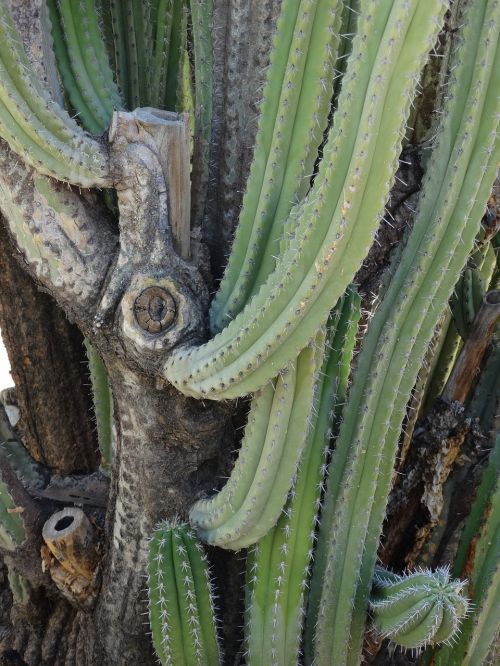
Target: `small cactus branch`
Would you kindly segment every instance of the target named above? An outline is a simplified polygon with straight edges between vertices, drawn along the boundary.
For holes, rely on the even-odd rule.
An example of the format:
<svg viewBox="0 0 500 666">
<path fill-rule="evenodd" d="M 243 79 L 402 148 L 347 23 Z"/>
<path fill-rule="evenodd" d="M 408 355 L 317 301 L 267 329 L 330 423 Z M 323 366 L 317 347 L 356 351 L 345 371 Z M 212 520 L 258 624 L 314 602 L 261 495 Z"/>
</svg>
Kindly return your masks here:
<svg viewBox="0 0 500 666">
<path fill-rule="evenodd" d="M 221 653 L 218 645 L 212 587 L 206 556 L 201 545 L 187 525 L 163 522 L 158 527 L 150 542 L 148 572 L 149 610 L 153 642 L 157 656 L 163 666 L 174 666 L 178 664 L 187 664 L 195 666 L 215 666 L 221 663 Z"/>
<path fill-rule="evenodd" d="M 288 0 L 283 3 L 271 54 L 271 62 L 262 104 L 256 146 L 236 235 L 228 265 L 211 309 L 211 325 L 213 333 L 220 331 L 242 310 L 249 298 L 264 283 L 274 267 L 284 222 L 288 217 L 292 206 L 303 198 L 308 189 L 323 132 L 326 128 L 330 102 L 333 92 L 332 82 L 339 39 L 338 33 L 342 16 L 342 2 L 324 3 L 305 0 L 299 3 Z"/>
<path fill-rule="evenodd" d="M 288 365 L 325 322 L 332 305 L 344 291 L 367 253 L 394 176 L 402 129 L 420 70 L 434 41 L 444 9 L 444 3 L 438 0 L 426 6 L 415 2 L 376 3 L 366 0 L 361 6 L 358 28 L 339 100 L 339 106 L 314 186 L 303 204 L 298 208 L 295 233 L 287 251 L 281 255 L 275 271 L 245 308 L 221 333 L 201 347 L 177 348 L 163 367 L 166 378 L 185 394 L 220 399 L 234 397 L 255 391 Z M 368 51 L 379 53 L 374 60 L 366 55 Z"/>
<path fill-rule="evenodd" d="M 101 457 L 100 469 L 106 474 L 110 474 L 114 450 L 113 425 L 113 398 L 105 366 L 96 349 L 85 339 L 85 344 L 89 365 L 89 369 L 96 422 L 98 441 Z"/>
<path fill-rule="evenodd" d="M 500 20 L 498 1 L 486 2 L 470 3 L 463 18 L 454 52 L 451 83 L 435 151 L 429 161 L 414 227 L 383 300 L 372 320 L 361 351 L 332 466 L 326 502 L 335 506 L 333 523 L 327 525 L 322 521 L 320 537 L 327 540 L 328 554 L 316 635 L 316 659 L 327 661 L 334 645 L 339 665 L 356 663 L 360 653 L 369 589 L 406 403 L 433 332 L 472 246 L 494 179 L 499 155 L 497 102 L 500 53 L 482 49 L 482 44 L 497 43 Z"/>
<path fill-rule="evenodd" d="M 86 129 L 95 134 L 100 134 L 109 126 L 113 111 L 122 107 L 122 103 L 118 89 L 113 77 L 98 23 L 97 9 L 94 0 L 80 0 L 76 3 L 69 0 L 48 0 L 53 31 L 54 48 L 62 80 L 72 106 L 78 114 L 82 114 L 82 120 Z"/>
<path fill-rule="evenodd" d="M 425 570 L 399 576 L 377 568 L 374 575 L 369 604 L 374 629 L 384 638 L 388 638 L 394 643 L 405 648 L 416 649 L 432 644 L 436 644 L 456 640 L 461 620 L 467 616 L 469 608 L 468 599 L 462 594 L 467 581 L 450 580 L 448 569 L 439 569 L 435 571 Z"/>
<path fill-rule="evenodd" d="M 42 173 L 83 187 L 102 186 L 110 185 L 109 163 L 106 148 L 96 140 L 85 134 L 61 107 L 55 102 L 51 101 L 36 78 L 29 64 L 19 37 L 8 11 L 6 0 L 0 1 L 0 136 L 6 140 L 14 151 L 21 155 L 26 162 Z"/>
<path fill-rule="evenodd" d="M 198 501 L 190 511 L 190 520 L 200 537 L 209 544 L 235 550 L 246 547 L 258 541 L 276 524 L 284 505 L 305 444 L 309 427 L 308 421 L 314 398 L 314 386 L 321 363 L 323 348 L 323 335 L 319 334 L 314 344 L 302 351 L 297 360 L 295 367 L 284 373 L 254 397 L 242 446 L 234 469 L 226 485 L 214 498 Z"/>
<path fill-rule="evenodd" d="M 337 306 L 330 319 L 326 342 L 327 349 L 324 363 L 317 381 L 313 420 L 295 483 L 278 523 L 253 549 L 247 557 L 246 626 L 247 665 L 252 666 L 259 664 L 296 664 L 299 657 L 302 626 L 305 615 L 305 598 L 315 537 L 315 528 L 325 470 L 325 461 L 336 413 L 344 402 L 360 311 L 360 299 L 354 289 L 350 289 Z"/>
</svg>

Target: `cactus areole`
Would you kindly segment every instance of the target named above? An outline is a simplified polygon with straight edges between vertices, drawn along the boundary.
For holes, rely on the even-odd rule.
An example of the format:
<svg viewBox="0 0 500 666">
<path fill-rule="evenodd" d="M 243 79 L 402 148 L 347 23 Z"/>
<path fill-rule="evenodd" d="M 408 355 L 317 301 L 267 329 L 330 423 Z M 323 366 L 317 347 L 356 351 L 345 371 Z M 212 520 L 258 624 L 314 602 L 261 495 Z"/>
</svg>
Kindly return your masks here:
<svg viewBox="0 0 500 666">
<path fill-rule="evenodd" d="M 500 0 L 29 0 L 0 0 L 0 229 L 5 270 L 0 276 L 0 322 L 11 358 L 21 418 L 19 426 L 9 423 L 7 404 L 0 404 L 0 552 L 7 570 L 2 583 L 12 591 L 4 615 L 0 656 L 11 663 L 83 666 L 167 665 L 357 666 L 380 653 L 381 663 L 404 663 L 401 649 L 438 649 L 455 665 L 453 646 L 465 622 L 460 655 L 490 655 L 499 620 L 493 609 L 498 580 L 498 493 L 488 480 L 497 458 L 492 453 L 498 383 L 485 364 L 499 362 L 498 301 L 490 303 L 487 338 L 481 334 L 477 389 L 469 377 L 450 409 L 465 411 L 463 430 L 442 438 L 445 464 L 438 479 L 421 469 L 408 479 L 420 494 L 407 500 L 427 508 L 431 535 L 405 525 L 411 545 L 393 555 L 402 570 L 411 550 L 416 572 L 392 573 L 392 561 L 375 570 L 391 486 L 413 428 L 436 366 L 447 371 L 463 349 L 455 340 L 453 360 L 439 358 L 440 327 L 451 325 L 448 303 L 452 293 L 461 336 L 479 337 L 476 310 L 484 294 L 498 294 L 498 229 L 492 192 L 499 160 Z M 466 514 L 480 485 L 467 533 L 478 542 L 485 581 L 475 570 L 473 552 L 452 579 L 449 574 L 463 525 L 454 516 Z M 462 505 L 456 496 L 457 466 L 478 459 Z M 61 318 L 29 280 L 16 295 L 18 264 L 66 313 Z M 478 443 L 468 458 L 469 408 L 480 421 Z M 30 357 L 50 342 L 46 356 L 69 359 L 46 367 Z M 37 327 L 18 313 L 36 309 Z M 474 619 L 467 596 L 480 595 Z M 83 433 L 90 409 L 97 426 Z M 488 204 L 487 230 L 479 227 Z M 476 591 L 463 578 L 471 570 Z"/>
</svg>

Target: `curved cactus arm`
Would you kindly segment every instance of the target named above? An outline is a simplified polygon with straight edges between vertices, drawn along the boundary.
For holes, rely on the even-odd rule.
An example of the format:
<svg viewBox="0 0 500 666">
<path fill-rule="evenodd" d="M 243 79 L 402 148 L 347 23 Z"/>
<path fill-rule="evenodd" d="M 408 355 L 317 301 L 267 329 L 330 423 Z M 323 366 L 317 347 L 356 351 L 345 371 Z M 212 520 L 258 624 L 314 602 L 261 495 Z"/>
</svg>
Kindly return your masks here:
<svg viewBox="0 0 500 666">
<path fill-rule="evenodd" d="M 338 34 L 342 16 L 342 0 L 332 3 L 309 0 L 294 2 L 287 0 L 283 3 L 277 26 L 263 99 L 253 159 L 236 235 L 226 271 L 211 308 L 211 326 L 213 332 L 218 332 L 242 310 L 249 298 L 265 281 L 274 268 L 283 226 L 293 204 L 301 200 L 307 191 L 323 132 L 326 128 L 330 102 L 333 92 L 332 80 L 339 40 Z"/>
<path fill-rule="evenodd" d="M 85 346 L 89 365 L 89 369 L 92 391 L 98 438 L 98 442 L 101 455 L 101 461 L 100 466 L 101 470 L 107 474 L 110 473 L 113 459 L 114 449 L 113 424 L 113 399 L 110 385 L 105 367 L 96 349 L 85 339 Z"/>
<path fill-rule="evenodd" d="M 459 630 L 461 620 L 467 616 L 469 609 L 468 599 L 462 594 L 467 581 L 450 580 L 448 569 L 439 569 L 435 571 L 425 570 L 402 576 L 391 574 L 376 568 L 369 603 L 374 629 L 384 638 L 389 638 L 392 642 L 405 648 L 417 649 L 432 643 L 445 643 L 455 640 Z"/>
<path fill-rule="evenodd" d="M 117 86 L 114 81 L 98 22 L 98 12 L 95 0 L 82 0 L 76 3 L 69 0 L 48 0 L 55 54 L 63 83 L 71 105 L 81 117 L 84 127 L 94 134 L 102 133 L 110 124 L 113 111 L 123 107 Z"/>
<path fill-rule="evenodd" d="M 468 7 L 454 55 L 453 79 L 436 148 L 428 165 L 415 225 L 388 290 L 371 323 L 364 342 L 332 465 L 327 501 L 335 507 L 333 524 L 324 526 L 323 538 L 327 539 L 328 554 L 316 635 L 316 656 L 327 663 L 334 643 L 339 665 L 357 663 L 361 647 L 368 594 L 405 406 L 433 331 L 473 243 L 495 176 L 495 170 L 499 155 L 497 102 L 500 54 L 492 49 L 483 50 L 482 45 L 497 43 L 500 18 L 498 2 L 474 2 Z"/>
<path fill-rule="evenodd" d="M 358 28 L 339 100 L 339 107 L 315 184 L 300 209 L 295 233 L 288 250 L 280 257 L 276 269 L 259 291 L 232 322 L 209 342 L 197 348 L 178 348 L 167 361 L 162 372 L 184 394 L 221 399 L 243 395 L 258 389 L 289 364 L 325 321 L 332 305 L 344 291 L 367 252 L 394 175 L 403 126 L 421 67 L 435 38 L 444 9 L 444 3 L 437 0 L 424 7 L 422 3 L 401 1 L 383 3 L 366 0 L 361 5 Z"/>
<path fill-rule="evenodd" d="M 0 136 L 6 140 L 14 151 L 21 155 L 25 161 L 43 174 L 84 187 L 111 185 L 107 152 L 104 146 L 84 133 L 62 108 L 48 98 L 30 67 L 20 39 L 7 8 L 7 0 L 1 0 L 0 5 Z"/>
<path fill-rule="evenodd" d="M 323 347 L 323 335 L 319 334 L 315 344 L 308 347 L 299 355 L 296 366 L 277 378 L 275 383 L 267 387 L 254 398 L 249 416 L 249 421 L 237 462 L 226 486 L 213 498 L 196 502 L 190 512 L 190 520 L 200 537 L 208 543 L 229 549 L 238 550 L 256 542 L 276 524 L 286 500 L 306 439 L 309 426 L 308 420 L 314 396 L 314 385 L 319 369 Z"/>
<path fill-rule="evenodd" d="M 150 542 L 148 572 L 149 611 L 153 642 L 157 656 L 163 666 L 174 666 L 178 664 L 187 664 L 195 666 L 215 666 L 221 663 L 221 655 L 217 638 L 212 586 L 206 557 L 200 544 L 187 525 L 165 522 L 159 525 Z"/>
<path fill-rule="evenodd" d="M 315 527 L 325 469 L 324 465 L 336 411 L 344 401 L 360 310 L 359 295 L 350 289 L 331 317 L 326 341 L 327 351 L 317 384 L 317 395 L 312 426 L 294 486 L 278 523 L 252 550 L 247 560 L 246 625 L 247 664 L 295 664 L 299 659 L 302 624 L 304 619 L 306 590 L 315 537 Z"/>
<path fill-rule="evenodd" d="M 469 666 L 486 663 L 486 658 L 499 629 L 498 609 L 500 602 L 500 491 L 500 435 L 497 435 L 495 447 L 490 455 L 490 460 L 484 472 L 470 512 L 465 524 L 453 568 L 455 576 L 465 571 L 471 576 L 470 586 L 472 605 L 470 616 L 464 621 L 461 636 L 451 645 L 443 646 L 433 653 L 433 662 L 438 666 Z M 431 658 L 430 651 L 425 657 Z"/>
</svg>

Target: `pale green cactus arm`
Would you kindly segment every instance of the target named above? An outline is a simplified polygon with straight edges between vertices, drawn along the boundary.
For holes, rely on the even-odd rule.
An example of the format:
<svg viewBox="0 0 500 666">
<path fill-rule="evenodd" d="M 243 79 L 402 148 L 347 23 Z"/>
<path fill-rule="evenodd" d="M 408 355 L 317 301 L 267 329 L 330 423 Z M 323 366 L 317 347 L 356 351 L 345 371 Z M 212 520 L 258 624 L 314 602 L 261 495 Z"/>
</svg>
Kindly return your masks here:
<svg viewBox="0 0 500 666">
<path fill-rule="evenodd" d="M 318 584 L 323 584 L 316 635 L 316 657 L 319 663 L 330 663 L 333 644 L 338 664 L 357 664 L 361 648 L 369 590 L 405 406 L 430 339 L 472 245 L 495 177 L 499 155 L 497 102 L 500 72 L 500 54 L 493 49 L 483 49 L 482 45 L 497 44 L 500 19 L 498 1 L 474 2 L 467 6 L 453 59 L 453 76 L 435 150 L 428 165 L 415 224 L 387 292 L 372 321 L 364 341 L 333 461 L 326 502 L 334 507 L 332 524 L 322 523 L 323 538 L 327 540 L 325 572 Z"/>
<path fill-rule="evenodd" d="M 246 547 L 258 541 L 275 525 L 283 508 L 307 438 L 310 414 L 314 398 L 314 386 L 321 363 L 324 335 L 319 333 L 314 344 L 301 351 L 295 366 L 254 397 L 241 449 L 233 471 L 226 485 L 215 497 L 195 503 L 190 512 L 190 521 L 202 539 L 210 544 L 236 550 Z"/>
<path fill-rule="evenodd" d="M 113 431 L 113 398 L 107 375 L 106 369 L 99 355 L 93 346 L 86 339 L 85 344 L 88 361 L 96 421 L 99 448 L 101 455 L 101 461 L 100 466 L 101 470 L 108 474 L 111 470 L 114 450 Z"/>
<path fill-rule="evenodd" d="M 30 598 L 32 587 L 27 579 L 11 567 L 9 565 L 7 573 L 9 584 L 13 598 L 14 604 L 24 605 L 27 604 Z"/>
<path fill-rule="evenodd" d="M 462 594 L 467 581 L 450 580 L 448 569 L 418 571 L 412 574 L 396 575 L 376 567 L 369 603 L 373 627 L 381 637 L 388 638 L 394 643 L 405 648 L 416 649 L 432 644 L 437 644 L 455 640 L 458 634 L 461 621 L 467 616 L 469 609 L 468 599 Z"/>
<path fill-rule="evenodd" d="M 41 173 L 84 187 L 111 185 L 106 147 L 84 133 L 62 108 L 55 102 L 50 100 L 30 67 L 17 31 L 8 12 L 6 0 L 1 0 L 0 5 L 0 136 L 6 140 L 14 151 L 21 155 L 26 162 L 34 167 Z"/>
<path fill-rule="evenodd" d="M 293 205 L 303 198 L 308 189 L 323 132 L 326 128 L 330 101 L 333 93 L 332 74 L 335 66 L 343 4 L 341 0 L 331 3 L 308 0 L 284 0 L 273 43 L 268 79 L 264 91 L 254 155 L 236 235 L 225 274 L 211 308 L 211 325 L 213 333 L 220 331 L 241 311 L 251 296 L 264 283 L 274 267 L 284 223 Z"/>
<path fill-rule="evenodd" d="M 90 133 L 100 134 L 109 126 L 113 111 L 123 106 L 117 86 L 114 81 L 98 22 L 97 6 L 94 0 L 80 0 L 76 2 L 69 0 L 48 0 L 54 48 L 61 77 L 71 105 L 81 117 L 82 123 Z"/>
<path fill-rule="evenodd" d="M 296 664 L 299 658 L 302 624 L 304 620 L 309 569 L 315 540 L 315 529 L 325 469 L 325 461 L 335 417 L 344 402 L 360 311 L 360 299 L 355 290 L 350 289 L 335 310 L 329 324 L 330 328 L 326 339 L 327 351 L 317 384 L 317 393 L 311 429 L 295 483 L 281 517 L 276 525 L 247 555 L 247 574 L 245 639 L 248 666 L 279 664 L 283 666 Z"/>
<path fill-rule="evenodd" d="M 206 556 L 201 545 L 186 525 L 174 523 L 163 522 L 158 527 L 150 543 L 148 573 L 149 610 L 152 635 L 156 653 L 163 666 L 215 666 L 222 662 L 217 637 L 212 587 Z"/>
<path fill-rule="evenodd" d="M 201 347 L 177 348 L 163 367 L 165 376 L 185 394 L 220 399 L 238 396 L 257 390 L 291 362 L 325 321 L 332 305 L 343 292 L 368 251 L 394 175 L 403 126 L 421 67 L 434 41 L 445 7 L 439 0 L 426 4 L 402 1 L 380 3 L 367 0 L 361 3 L 358 28 L 339 100 L 339 107 L 315 184 L 298 213 L 296 231 L 289 248 L 280 258 L 273 274 L 241 312 L 220 334 Z"/>
</svg>

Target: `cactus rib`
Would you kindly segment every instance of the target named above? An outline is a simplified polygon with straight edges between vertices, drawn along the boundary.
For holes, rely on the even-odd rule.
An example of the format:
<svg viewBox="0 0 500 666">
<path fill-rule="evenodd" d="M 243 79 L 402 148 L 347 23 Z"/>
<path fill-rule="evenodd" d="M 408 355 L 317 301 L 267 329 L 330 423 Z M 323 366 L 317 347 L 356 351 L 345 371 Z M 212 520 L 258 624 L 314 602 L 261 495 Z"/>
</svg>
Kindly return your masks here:
<svg viewBox="0 0 500 666">
<path fill-rule="evenodd" d="M 437 0 L 429 7 L 414 2 L 376 3 L 366 0 L 362 5 L 352 52 L 339 100 L 339 107 L 315 184 L 299 211 L 295 235 L 267 282 L 228 326 L 204 346 L 176 349 L 164 366 L 164 375 L 185 394 L 220 399 L 242 395 L 258 389 L 293 359 L 326 320 L 329 310 L 344 290 L 367 252 L 395 172 L 394 164 L 410 99 L 415 89 L 417 75 L 434 40 L 444 8 L 443 2 Z"/>
<path fill-rule="evenodd" d="M 113 431 L 113 400 L 106 369 L 99 355 L 94 347 L 85 339 L 85 345 L 89 367 L 89 371 L 91 383 L 98 439 L 98 443 L 101 455 L 100 469 L 106 473 L 110 473 L 113 457 L 114 450 Z"/>
<path fill-rule="evenodd" d="M 20 39 L 8 11 L 6 0 L 1 0 L 0 5 L 0 134 L 18 154 L 41 173 L 85 187 L 110 185 L 110 178 L 106 150 L 99 142 L 86 135 L 56 103 L 51 101 L 41 88 L 30 67 Z"/>
<path fill-rule="evenodd" d="M 217 637 L 212 589 L 207 561 L 201 545 L 186 525 L 164 521 L 158 526 L 150 542 L 148 572 L 149 610 L 153 641 L 158 658 L 163 666 L 174 666 L 179 663 L 188 666 L 214 666 L 222 662 Z"/>
<path fill-rule="evenodd" d="M 360 313 L 360 298 L 351 288 L 336 308 L 330 320 L 326 343 L 328 351 L 318 380 L 317 395 L 317 410 L 295 483 L 286 506 L 277 524 L 253 549 L 247 557 L 247 587 L 246 628 L 247 662 L 249 666 L 273 664 L 296 664 L 299 656 L 301 632 L 304 615 L 308 573 L 312 555 L 315 536 L 315 527 L 325 467 L 325 458 L 336 413 L 344 402 L 350 365 Z"/>
<path fill-rule="evenodd" d="M 338 664 L 357 664 L 365 620 L 367 599 L 405 406 L 430 338 L 473 243 L 494 179 L 500 148 L 496 138 L 498 127 L 497 105 L 500 53 L 492 49 L 484 53 L 477 45 L 497 43 L 500 20 L 497 0 L 470 4 L 459 35 L 462 41 L 455 50 L 453 75 L 437 145 L 427 169 L 414 227 L 388 290 L 371 323 L 361 353 L 332 466 L 327 502 L 336 507 L 333 524 L 324 526 L 324 537 L 328 543 L 316 637 L 316 656 L 319 663 L 329 663 L 332 641 L 336 646 Z"/>
<path fill-rule="evenodd" d="M 314 347 L 308 346 L 298 357 L 296 366 L 277 378 L 276 383 L 267 387 L 253 399 L 248 425 L 238 460 L 227 484 L 214 498 L 198 501 L 190 510 L 190 520 L 200 537 L 209 544 L 236 550 L 255 543 L 275 525 L 285 503 L 305 442 L 309 425 L 308 420 L 314 396 L 314 384 L 319 368 L 323 337 L 320 333 Z"/>
</svg>

